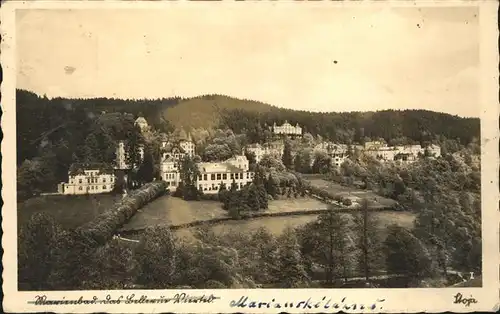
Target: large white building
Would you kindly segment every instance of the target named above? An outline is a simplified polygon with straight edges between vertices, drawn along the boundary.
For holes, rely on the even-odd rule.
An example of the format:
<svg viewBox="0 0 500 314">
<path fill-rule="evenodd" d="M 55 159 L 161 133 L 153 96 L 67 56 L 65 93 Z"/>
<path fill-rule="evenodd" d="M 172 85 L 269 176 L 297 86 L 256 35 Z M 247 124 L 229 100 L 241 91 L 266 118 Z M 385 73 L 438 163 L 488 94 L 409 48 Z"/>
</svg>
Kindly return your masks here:
<svg viewBox="0 0 500 314">
<path fill-rule="evenodd" d="M 255 144 L 251 144 L 245 147 L 245 151 L 254 154 L 256 162 L 259 163 L 264 155 L 270 155 L 279 158 L 283 157 L 284 147 L 284 143 L 281 141 L 276 141 L 274 142 L 266 143 L 262 145 L 257 143 Z"/>
<path fill-rule="evenodd" d="M 68 174 L 68 183 L 61 182 L 58 186 L 58 193 L 67 195 L 84 194 L 92 194 L 107 193 L 113 190 L 115 183 L 115 177 L 112 170 L 104 166 L 92 165 L 87 166 L 72 165 Z"/>
<path fill-rule="evenodd" d="M 131 165 L 128 164 L 127 159 L 127 152 L 126 145 L 125 141 L 119 141 L 117 146 L 115 155 L 116 159 L 115 164 L 115 169 L 126 170 L 131 168 Z M 139 148 L 139 152 L 141 160 L 144 158 L 144 146 L 140 144 Z"/>
<path fill-rule="evenodd" d="M 205 194 L 213 194 L 218 193 L 220 186 L 224 183 L 229 190 L 234 179 L 239 189 L 252 182 L 255 173 L 249 171 L 249 164 L 248 159 L 244 156 L 237 156 L 223 162 L 217 163 L 212 162 L 200 163 L 199 162 L 198 167 L 200 174 L 197 179 L 196 184 L 197 188 Z"/>
<path fill-rule="evenodd" d="M 274 134 L 283 135 L 294 135 L 294 136 L 298 135 L 302 135 L 302 129 L 297 122 L 296 126 L 294 126 L 286 121 L 283 125 L 279 126 L 277 126 L 274 122 L 273 128 L 273 132 Z"/>
</svg>

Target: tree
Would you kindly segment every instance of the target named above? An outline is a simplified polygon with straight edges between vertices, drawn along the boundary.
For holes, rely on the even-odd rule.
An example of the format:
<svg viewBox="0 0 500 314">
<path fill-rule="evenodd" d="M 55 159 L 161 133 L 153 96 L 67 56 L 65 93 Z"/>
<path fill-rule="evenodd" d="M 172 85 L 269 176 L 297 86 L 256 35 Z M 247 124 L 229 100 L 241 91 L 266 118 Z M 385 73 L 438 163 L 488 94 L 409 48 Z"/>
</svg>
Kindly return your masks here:
<svg viewBox="0 0 500 314">
<path fill-rule="evenodd" d="M 273 156 L 266 154 L 261 159 L 259 163 L 259 166 L 263 167 L 264 169 L 268 171 L 275 170 L 279 172 L 285 171 L 286 169 L 285 165 L 283 164 L 281 160 L 278 159 Z"/>
<path fill-rule="evenodd" d="M 266 175 L 263 168 L 257 165 L 255 171 L 253 182 L 255 185 L 258 191 L 259 204 L 261 209 L 267 209 L 268 207 L 268 200 L 267 193 L 265 185 L 266 181 Z"/>
<path fill-rule="evenodd" d="M 197 165 L 194 161 L 190 156 L 186 155 L 179 162 L 179 166 L 180 180 L 183 184 L 182 197 L 186 200 L 199 200 L 200 195 L 200 191 L 197 189 L 196 184 L 197 179 L 200 174 L 200 172 Z"/>
<path fill-rule="evenodd" d="M 151 150 L 147 149 L 144 153 L 144 157 L 143 161 L 140 166 L 137 173 L 137 179 L 141 185 L 142 185 L 148 182 L 152 182 L 155 177 L 155 168 L 153 156 Z"/>
<path fill-rule="evenodd" d="M 298 288 L 308 284 L 309 280 L 310 280 L 305 269 L 303 259 L 301 254 L 300 247 L 293 229 L 287 227 L 278 239 L 280 250 L 279 252 L 280 268 L 278 279 L 282 288 Z"/>
<path fill-rule="evenodd" d="M 407 287 L 410 280 L 417 279 L 422 279 L 431 276 L 433 272 L 432 267 L 432 260 L 429 252 L 424 244 L 408 230 L 397 225 L 393 225 L 388 228 L 389 230 L 388 235 L 384 243 L 386 259 L 386 266 L 389 273 L 396 274 L 403 274 L 408 277 Z"/>
<path fill-rule="evenodd" d="M 251 234 L 248 247 L 252 247 L 251 252 L 258 256 L 252 258 L 255 266 L 252 270 L 252 277 L 259 283 L 274 283 L 277 281 L 277 277 L 280 272 L 280 268 L 279 249 L 277 240 L 267 228 L 261 227 Z"/>
<path fill-rule="evenodd" d="M 135 256 L 138 264 L 139 270 L 137 282 L 149 288 L 155 289 L 170 287 L 174 280 L 174 275 L 176 272 L 176 250 L 174 238 L 168 226 L 156 226 L 154 227 L 148 227 L 145 231 L 136 250 Z"/>
<path fill-rule="evenodd" d="M 92 270 L 94 266 L 94 253 L 98 245 L 88 234 L 87 230 L 77 229 L 75 230 L 59 232 L 52 250 L 53 258 L 53 269 L 47 281 L 51 289 L 64 290 L 82 290 L 87 286 L 90 279 Z"/>
<path fill-rule="evenodd" d="M 259 191 L 258 190 L 257 186 L 255 184 L 251 184 L 248 188 L 248 196 L 246 200 L 246 203 L 250 210 L 257 211 L 261 208 Z"/>
<path fill-rule="evenodd" d="M 274 198 L 276 198 L 278 194 L 277 188 L 278 190 L 278 185 L 272 174 L 270 174 L 266 182 L 266 186 L 267 194 L 271 195 Z"/>
<path fill-rule="evenodd" d="M 332 170 L 332 161 L 331 159 L 326 153 L 322 152 L 316 152 L 314 157 L 314 161 L 312 167 L 312 172 L 315 173 L 319 173 L 323 174 L 328 173 Z"/>
<path fill-rule="evenodd" d="M 85 286 L 86 289 L 122 289 L 136 280 L 135 267 L 134 252 L 131 247 L 124 246 L 118 242 L 120 240 L 112 240 L 105 244 L 104 246 L 97 248 L 93 255 L 94 264 L 89 275 L 90 280 Z"/>
<path fill-rule="evenodd" d="M 85 142 L 83 149 L 83 161 L 86 163 L 92 163 L 99 162 L 101 161 L 101 157 L 100 153 L 99 144 L 95 134 L 91 133 L 86 137 Z"/>
<path fill-rule="evenodd" d="M 138 168 L 143 160 L 141 151 L 143 151 L 145 142 L 143 135 L 139 126 L 135 126 L 135 127 L 128 131 L 127 138 L 127 142 L 125 146 L 126 163 L 132 168 Z"/>
<path fill-rule="evenodd" d="M 359 251 L 358 261 L 358 265 L 360 269 L 364 274 L 365 279 L 368 283 L 373 272 L 379 265 L 380 257 L 380 241 L 377 229 L 377 221 L 368 207 L 368 202 L 365 198 L 362 202 L 360 212 L 353 215 L 355 228 L 354 231 L 357 235 L 356 240 L 356 246 Z"/>
<path fill-rule="evenodd" d="M 33 215 L 25 227 L 21 228 L 19 243 L 19 282 L 28 284 L 32 290 L 48 290 L 47 280 L 53 268 L 53 260 L 52 249 L 56 242 L 56 238 L 61 229 L 52 217 L 42 212 Z"/>
<path fill-rule="evenodd" d="M 291 145 L 289 141 L 285 141 L 284 145 L 284 149 L 282 157 L 282 162 L 284 166 L 288 169 L 291 169 L 293 165 L 293 158 L 291 152 Z"/>
<path fill-rule="evenodd" d="M 330 210 L 320 215 L 317 220 L 306 225 L 302 228 L 301 235 L 301 244 L 303 254 L 311 259 L 311 261 L 323 266 L 325 270 L 325 280 L 327 284 L 331 286 L 336 278 L 344 278 L 346 281 L 352 271 L 353 245 L 347 227 L 347 218 L 332 208 Z"/>
<path fill-rule="evenodd" d="M 303 149 L 298 152 L 296 156 L 295 155 L 294 166 L 296 171 L 302 173 L 311 173 L 311 167 L 312 163 L 311 156 L 311 150 L 309 149 Z"/>
<path fill-rule="evenodd" d="M 251 152 L 245 151 L 245 155 L 249 162 L 249 165 L 253 165 L 256 164 L 256 158 L 255 153 Z"/>
<path fill-rule="evenodd" d="M 305 134 L 304 132 L 302 139 L 302 143 L 308 146 L 312 144 L 314 142 L 314 138 L 311 134 L 306 132 Z"/>
</svg>

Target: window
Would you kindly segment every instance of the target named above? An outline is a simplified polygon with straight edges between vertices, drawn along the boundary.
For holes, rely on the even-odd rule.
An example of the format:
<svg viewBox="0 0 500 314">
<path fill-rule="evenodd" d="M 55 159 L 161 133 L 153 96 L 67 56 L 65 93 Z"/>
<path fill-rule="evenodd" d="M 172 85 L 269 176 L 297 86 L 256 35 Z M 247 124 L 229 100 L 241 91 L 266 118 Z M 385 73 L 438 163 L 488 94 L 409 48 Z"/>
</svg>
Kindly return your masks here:
<svg viewBox="0 0 500 314">
<path fill-rule="evenodd" d="M 203 180 L 205 180 L 206 182 L 207 178 L 207 174 L 204 174 L 203 176 Z"/>
<path fill-rule="evenodd" d="M 114 177 L 111 177 L 111 182 L 114 182 Z"/>
<path fill-rule="evenodd" d="M 199 175 L 198 178 L 198 180 L 202 180 L 202 175 Z"/>
<path fill-rule="evenodd" d="M 246 176 L 246 178 L 249 179 L 249 173 L 247 171 Z"/>
<path fill-rule="evenodd" d="M 227 174 L 224 173 L 223 176 L 223 180 L 226 180 L 227 178 Z"/>
<path fill-rule="evenodd" d="M 103 183 L 106 183 L 106 178 L 103 178 Z"/>
<path fill-rule="evenodd" d="M 81 185 L 79 188 L 80 192 L 82 189 Z"/>
<path fill-rule="evenodd" d="M 240 189 L 244 188 L 243 187 L 243 183 L 240 183 Z"/>
<path fill-rule="evenodd" d="M 103 189 L 105 190 L 107 188 L 106 185 L 103 185 Z"/>
<path fill-rule="evenodd" d="M 219 174 L 221 173 L 217 174 L 217 180 L 221 180 L 221 174 Z"/>
<path fill-rule="evenodd" d="M 234 175 L 235 174 L 231 173 L 230 178 L 233 179 L 234 179 Z"/>
<path fill-rule="evenodd" d="M 82 179 L 79 179 L 79 184 L 83 183 L 82 182 Z"/>
<path fill-rule="evenodd" d="M 216 184 L 212 183 L 212 189 L 215 190 L 215 185 Z"/>
<path fill-rule="evenodd" d="M 91 190 L 94 190 L 94 186 L 91 186 Z"/>
<path fill-rule="evenodd" d="M 201 183 L 199 186 L 199 190 L 201 191 L 203 189 Z"/>
<path fill-rule="evenodd" d="M 215 174 L 211 174 L 211 180 L 215 180 Z"/>
</svg>

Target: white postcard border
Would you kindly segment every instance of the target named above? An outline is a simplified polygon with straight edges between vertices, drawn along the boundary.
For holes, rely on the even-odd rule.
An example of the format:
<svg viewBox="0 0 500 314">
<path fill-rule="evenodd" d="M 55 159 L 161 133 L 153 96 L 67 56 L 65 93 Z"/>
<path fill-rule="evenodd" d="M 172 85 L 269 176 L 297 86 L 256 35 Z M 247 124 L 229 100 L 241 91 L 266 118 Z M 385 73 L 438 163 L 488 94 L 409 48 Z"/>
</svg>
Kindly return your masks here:
<svg viewBox="0 0 500 314">
<path fill-rule="evenodd" d="M 498 310 L 500 302 L 499 267 L 499 237 L 498 140 L 498 124 L 499 110 L 498 103 L 497 2 L 486 1 L 432 1 L 406 2 L 382 1 L 374 3 L 361 2 L 351 3 L 315 2 L 311 3 L 243 2 L 224 1 L 216 3 L 179 1 L 175 2 L 63 1 L 19 1 L 3 2 L 1 10 L 1 61 L 4 77 L 1 87 L 2 98 L 1 103 L 3 113 L 1 121 L 3 136 L 1 148 L 2 156 L 2 197 L 4 204 L 2 208 L 2 227 L 4 235 L 2 239 L 4 269 L 3 274 L 4 312 L 73 312 L 77 313 L 102 312 L 132 313 L 137 312 L 214 313 L 268 313 L 285 312 L 292 313 L 354 311 L 346 308 L 323 308 L 329 298 L 332 303 L 346 304 L 361 303 L 368 307 L 376 303 L 375 308 L 365 312 L 435 312 L 450 311 L 454 312 L 493 311 Z M 16 79 L 15 9 L 29 9 L 82 9 L 147 8 L 151 9 L 172 8 L 183 6 L 204 6 L 208 9 L 220 6 L 232 6 L 240 10 L 265 5 L 280 6 L 298 9 L 303 5 L 356 6 L 466 6 L 475 5 L 480 6 L 481 56 L 481 83 L 482 201 L 483 288 L 383 289 L 232 289 L 210 290 L 143 290 L 19 292 L 17 288 L 17 222 L 16 199 L 16 127 L 15 97 Z M 137 300 L 144 294 L 148 298 L 173 298 L 181 292 L 194 296 L 213 295 L 221 298 L 204 304 L 175 302 L 150 304 L 146 303 L 125 303 L 126 297 L 134 294 Z M 108 294 L 113 300 L 122 297 L 121 304 L 108 304 L 104 303 L 67 305 L 37 305 L 27 303 L 35 300 L 37 295 L 46 295 L 50 300 L 91 299 L 95 296 L 100 300 L 105 300 Z M 265 304 L 260 308 L 247 308 L 231 307 L 231 301 L 237 302 L 242 296 L 248 296 L 248 302 L 272 302 L 269 308 Z M 309 299 L 314 303 L 323 302 L 318 308 L 309 309 L 284 307 L 285 302 L 301 302 Z M 457 293 L 478 300 L 468 306 L 452 303 Z M 274 307 L 279 302 L 283 308 Z"/>
</svg>

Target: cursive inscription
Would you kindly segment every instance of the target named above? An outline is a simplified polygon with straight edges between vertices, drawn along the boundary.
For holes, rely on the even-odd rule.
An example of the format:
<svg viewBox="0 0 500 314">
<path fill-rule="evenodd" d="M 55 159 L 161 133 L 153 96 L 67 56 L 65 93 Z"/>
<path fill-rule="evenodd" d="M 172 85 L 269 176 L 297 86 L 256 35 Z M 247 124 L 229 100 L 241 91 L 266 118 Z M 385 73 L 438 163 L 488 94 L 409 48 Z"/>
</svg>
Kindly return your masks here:
<svg viewBox="0 0 500 314">
<path fill-rule="evenodd" d="M 474 298 L 473 299 L 472 295 L 468 298 L 464 297 L 461 293 L 457 293 L 454 297 L 454 304 L 462 304 L 466 306 L 464 307 L 468 307 L 472 304 L 475 304 L 479 302 Z"/>
<path fill-rule="evenodd" d="M 151 298 L 146 295 L 141 295 L 139 296 L 134 294 L 117 296 L 115 298 L 108 294 L 103 298 L 99 298 L 97 295 L 90 298 L 85 298 L 81 296 L 77 299 L 67 299 L 64 297 L 59 300 L 50 299 L 45 295 L 37 295 L 34 301 L 29 301 L 26 303 L 40 306 L 47 305 L 83 305 L 106 304 L 112 305 L 115 304 L 147 304 L 170 303 L 211 303 L 220 298 L 212 294 L 199 296 L 192 296 L 185 293 L 174 294 L 174 297 L 168 297 L 162 296 L 155 298 Z"/>
<path fill-rule="evenodd" d="M 377 311 L 382 309 L 381 303 L 385 301 L 385 299 L 378 299 L 374 302 L 366 304 L 360 303 L 350 300 L 345 297 L 341 299 L 335 300 L 333 298 L 329 298 L 325 296 L 321 299 L 316 299 L 310 298 L 301 300 L 293 301 L 280 302 L 275 299 L 267 300 L 250 300 L 248 296 L 242 296 L 237 300 L 232 300 L 229 305 L 234 308 L 263 308 L 288 309 L 293 308 L 306 310 L 311 309 L 317 310 L 322 309 L 332 311 L 342 311 L 344 312 L 366 310 Z"/>
</svg>

